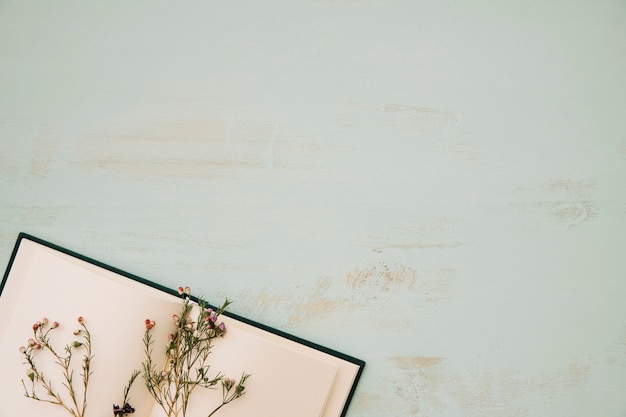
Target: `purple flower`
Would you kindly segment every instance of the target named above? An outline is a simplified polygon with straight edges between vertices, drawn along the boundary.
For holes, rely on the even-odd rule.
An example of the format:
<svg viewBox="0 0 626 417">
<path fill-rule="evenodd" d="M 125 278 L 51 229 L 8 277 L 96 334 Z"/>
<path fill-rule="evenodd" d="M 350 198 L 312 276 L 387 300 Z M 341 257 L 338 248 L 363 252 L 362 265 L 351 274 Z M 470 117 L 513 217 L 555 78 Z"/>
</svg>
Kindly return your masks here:
<svg viewBox="0 0 626 417">
<path fill-rule="evenodd" d="M 207 316 L 209 321 L 210 321 L 213 323 L 215 323 L 217 319 L 217 315 L 216 314 L 213 310 L 214 309 L 208 308 L 210 309 L 207 309 L 208 316 Z"/>
</svg>

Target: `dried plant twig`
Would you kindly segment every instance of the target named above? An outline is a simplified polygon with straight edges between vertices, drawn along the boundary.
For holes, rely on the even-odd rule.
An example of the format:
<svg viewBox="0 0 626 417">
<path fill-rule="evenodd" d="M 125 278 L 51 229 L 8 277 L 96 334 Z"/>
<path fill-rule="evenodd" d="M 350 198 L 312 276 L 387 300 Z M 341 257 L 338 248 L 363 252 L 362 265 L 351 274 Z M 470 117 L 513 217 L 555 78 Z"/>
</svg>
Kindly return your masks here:
<svg viewBox="0 0 626 417">
<path fill-rule="evenodd" d="M 142 365 L 145 384 L 150 394 L 169 417 L 183 417 L 187 415 L 189 401 L 192 393 L 199 387 L 206 388 L 214 388 L 221 383 L 223 394 L 223 402 L 207 415 L 211 416 L 224 406 L 245 394 L 245 383 L 249 375 L 244 373 L 238 383 L 220 373 L 210 376 L 209 367 L 207 361 L 212 348 L 212 340 L 225 334 L 226 328 L 223 322 L 218 322 L 219 317 L 232 302 L 227 299 L 222 306 L 215 311 L 207 306 L 201 298 L 198 303 L 198 313 L 195 322 L 192 316 L 194 305 L 190 300 L 190 289 L 179 287 L 178 291 L 182 298 L 182 307 L 180 313 L 172 316 L 174 332 L 169 335 L 166 347 L 166 363 L 160 366 L 153 361 L 153 340 L 151 330 L 157 323 L 149 319 L 145 320 L 146 330 L 144 336 L 144 343 L 146 358 Z"/>
<path fill-rule="evenodd" d="M 28 386 L 26 382 L 22 380 L 25 396 L 34 400 L 49 403 L 61 407 L 74 417 L 84 417 L 87 409 L 87 396 L 89 380 L 91 373 L 90 368 L 93 357 L 92 353 L 91 336 L 82 316 L 76 319 L 81 327 L 73 332 L 77 339 L 64 347 L 64 353 L 60 353 L 51 343 L 51 333 L 61 325 L 56 321 L 51 323 L 45 317 L 32 325 L 33 337 L 29 339 L 26 346 L 21 346 L 20 351 L 24 356 L 29 367 L 26 373 L 30 382 Z M 67 395 L 63 395 L 56 389 L 52 378 L 45 375 L 37 363 L 50 357 L 61 368 L 61 383 Z M 82 387 L 78 388 L 80 382 L 76 382 L 74 378 L 75 369 L 72 362 L 74 355 L 79 349 L 84 351 L 81 366 Z M 36 392 L 42 388 L 45 392 L 45 396 L 41 397 Z"/>
</svg>

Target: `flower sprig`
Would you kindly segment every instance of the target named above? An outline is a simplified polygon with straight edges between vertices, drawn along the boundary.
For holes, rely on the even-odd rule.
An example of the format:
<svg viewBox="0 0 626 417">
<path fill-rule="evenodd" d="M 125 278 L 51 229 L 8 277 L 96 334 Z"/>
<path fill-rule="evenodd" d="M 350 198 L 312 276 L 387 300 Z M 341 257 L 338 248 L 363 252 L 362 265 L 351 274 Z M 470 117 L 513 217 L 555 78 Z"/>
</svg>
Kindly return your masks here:
<svg viewBox="0 0 626 417">
<path fill-rule="evenodd" d="M 30 382 L 29 386 L 22 380 L 25 396 L 34 400 L 49 403 L 61 407 L 74 417 L 84 417 L 87 406 L 87 396 L 91 362 L 93 358 L 92 353 L 91 336 L 82 315 L 76 320 L 81 327 L 72 333 L 78 338 L 65 346 L 62 354 L 53 346 L 51 340 L 51 333 L 61 325 L 55 321 L 51 323 L 45 317 L 33 324 L 33 337 L 29 338 L 26 346 L 22 346 L 18 349 L 24 356 L 28 367 L 26 373 Z M 68 395 L 63 397 L 55 388 L 52 378 L 48 377 L 37 365 L 40 359 L 45 360 L 45 356 L 52 358 L 61 369 L 61 383 Z M 82 383 L 74 381 L 74 369 L 72 360 L 77 349 L 84 350 L 81 366 Z M 45 391 L 45 396 L 40 397 L 37 392 L 40 388 Z M 83 385 L 80 389 L 74 385 Z"/>
<path fill-rule="evenodd" d="M 123 397 L 122 406 L 115 404 L 113 406 L 113 416 L 120 416 L 124 417 L 128 414 L 131 414 L 135 412 L 135 408 L 131 406 L 129 402 L 130 400 L 130 389 L 134 382 L 137 377 L 139 376 L 140 372 L 136 370 L 132 373 L 128 383 L 124 389 L 124 393 Z"/>
<path fill-rule="evenodd" d="M 247 379 L 250 375 L 244 373 L 240 379 L 238 383 L 233 379 L 228 378 L 224 378 L 221 380 L 222 388 L 222 403 L 211 412 L 208 416 L 209 417 L 213 416 L 217 411 L 225 405 L 233 401 L 238 398 L 245 393 L 245 383 Z"/>
<path fill-rule="evenodd" d="M 212 340 L 225 335 L 227 326 L 218 318 L 232 302 L 228 299 L 216 311 L 209 307 L 202 299 L 198 299 L 198 313 L 195 320 L 191 317 L 195 306 L 190 300 L 191 291 L 189 287 L 179 287 L 178 292 L 182 299 L 181 313 L 172 315 L 173 333 L 169 334 L 166 346 L 166 363 L 158 366 L 153 359 L 153 347 L 154 342 L 151 331 L 156 324 L 153 320 L 145 319 L 144 343 L 146 358 L 142 365 L 145 384 L 150 394 L 169 417 L 186 417 L 190 397 L 197 387 L 214 388 L 221 383 L 223 394 L 222 403 L 209 413 L 210 417 L 220 408 L 245 394 L 245 383 L 249 375 L 243 374 L 238 383 L 219 372 L 211 377 L 207 362 L 212 346 Z"/>
</svg>

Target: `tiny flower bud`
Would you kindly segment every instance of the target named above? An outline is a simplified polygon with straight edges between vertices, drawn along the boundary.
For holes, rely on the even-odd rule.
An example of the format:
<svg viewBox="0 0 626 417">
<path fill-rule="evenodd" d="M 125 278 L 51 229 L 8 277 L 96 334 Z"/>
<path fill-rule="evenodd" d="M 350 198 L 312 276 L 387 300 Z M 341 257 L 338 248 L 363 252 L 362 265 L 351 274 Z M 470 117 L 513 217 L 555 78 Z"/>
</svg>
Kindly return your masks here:
<svg viewBox="0 0 626 417">
<path fill-rule="evenodd" d="M 84 322 L 84 318 L 81 316 L 79 316 L 77 320 L 79 324 L 83 324 Z"/>
<path fill-rule="evenodd" d="M 168 340 L 171 342 L 173 341 L 175 337 L 173 333 L 172 335 L 171 332 L 168 336 Z"/>
<path fill-rule="evenodd" d="M 77 348 L 83 345 L 82 344 L 82 343 L 78 341 L 74 341 L 73 343 L 73 347 Z"/>
<path fill-rule="evenodd" d="M 47 317 L 45 317 L 41 319 L 41 323 L 44 325 L 47 325 L 48 323 L 49 322 Z"/>
<path fill-rule="evenodd" d="M 37 322 L 33 324 L 32 328 L 34 331 L 38 330 L 39 326 L 40 326 L 39 322 Z"/>
<path fill-rule="evenodd" d="M 218 325 L 218 327 L 223 333 L 226 329 L 225 324 L 222 322 L 221 321 Z"/>
<path fill-rule="evenodd" d="M 184 288 L 184 292 L 186 295 L 190 295 L 191 289 L 190 291 L 190 286 L 189 288 L 188 286 Z"/>
<path fill-rule="evenodd" d="M 148 319 L 146 319 L 145 322 L 146 329 L 148 330 L 152 329 L 155 325 L 156 324 L 155 321 Z"/>
<path fill-rule="evenodd" d="M 35 341 L 33 338 L 29 338 L 28 340 L 28 344 L 31 348 L 32 347 L 34 346 L 36 342 Z"/>
<path fill-rule="evenodd" d="M 73 331 L 74 336 L 75 335 L 79 335 L 81 332 L 81 330 L 79 329 L 77 329 Z"/>
<path fill-rule="evenodd" d="M 26 347 L 22 346 L 19 347 L 19 352 L 21 353 L 25 353 L 26 351 Z"/>
<path fill-rule="evenodd" d="M 33 347 L 33 349 L 40 349 L 42 348 L 41 344 L 40 344 L 37 342 L 36 341 Z"/>
<path fill-rule="evenodd" d="M 184 293 L 184 290 L 182 286 L 181 286 L 179 287 L 178 288 L 178 294 L 181 295 Z"/>
<path fill-rule="evenodd" d="M 234 385 L 235 383 L 234 379 L 226 378 L 222 380 L 222 382 L 224 386 L 227 391 L 231 389 Z"/>
<path fill-rule="evenodd" d="M 52 324 L 52 328 L 57 328 L 59 327 L 59 323 L 56 321 L 55 320 Z"/>
</svg>

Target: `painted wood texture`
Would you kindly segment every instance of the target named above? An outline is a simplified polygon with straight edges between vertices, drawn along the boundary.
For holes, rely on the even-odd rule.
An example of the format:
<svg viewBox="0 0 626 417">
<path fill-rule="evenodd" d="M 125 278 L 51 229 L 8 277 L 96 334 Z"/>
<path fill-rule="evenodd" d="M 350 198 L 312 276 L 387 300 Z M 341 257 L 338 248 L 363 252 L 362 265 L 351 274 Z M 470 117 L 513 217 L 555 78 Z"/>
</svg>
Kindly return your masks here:
<svg viewBox="0 0 626 417">
<path fill-rule="evenodd" d="M 348 415 L 352 417 L 395 416 L 607 416 L 626 416 L 626 220 L 626 8 L 623 1 L 567 1 L 541 2 L 324 0 L 208 1 L 173 4 L 157 2 L 0 1 L 0 260 L 6 264 L 18 232 L 25 231 L 171 287 L 188 284 L 211 300 L 234 299 L 233 311 L 366 360 L 368 364 Z"/>
</svg>

